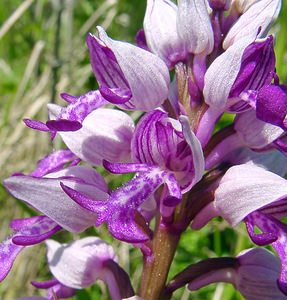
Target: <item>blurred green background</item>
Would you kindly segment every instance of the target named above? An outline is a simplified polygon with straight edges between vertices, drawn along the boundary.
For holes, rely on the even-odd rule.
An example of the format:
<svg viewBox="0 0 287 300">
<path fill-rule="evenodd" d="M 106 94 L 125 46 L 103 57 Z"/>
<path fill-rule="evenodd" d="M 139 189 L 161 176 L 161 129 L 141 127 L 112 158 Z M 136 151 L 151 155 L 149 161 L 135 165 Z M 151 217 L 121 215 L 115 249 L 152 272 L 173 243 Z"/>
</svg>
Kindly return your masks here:
<svg viewBox="0 0 287 300">
<path fill-rule="evenodd" d="M 85 37 L 89 31 L 94 32 L 96 24 L 103 26 L 112 38 L 133 42 L 137 30 L 141 28 L 145 9 L 145 0 L 109 0 L 80 0 L 0 0 L 0 137 L 1 141 L 0 158 L 0 176 L 1 180 L 14 172 L 28 172 L 34 169 L 36 161 L 48 153 L 54 148 L 60 148 L 60 141 L 56 140 L 52 145 L 47 134 L 27 129 L 22 122 L 22 118 L 35 118 L 46 121 L 47 115 L 46 106 L 47 102 L 63 103 L 59 98 L 59 93 L 64 91 L 77 95 L 96 88 L 96 81 L 91 71 Z M 215 220 L 199 232 L 187 231 L 182 237 L 174 264 L 172 266 L 170 277 L 191 263 L 196 262 L 203 258 L 238 254 L 241 250 L 251 246 L 243 226 L 233 230 L 220 220 Z M 48 279 L 50 275 L 45 264 L 45 247 L 40 245 L 25 249 L 17 259 L 12 271 L 5 281 L 0 286 L 0 299 L 8 300 L 23 296 L 44 294 L 30 285 L 30 281 L 36 279 Z M 100 235 L 113 244 L 120 258 L 120 263 L 132 276 L 132 280 L 136 288 L 141 274 L 141 254 L 126 244 L 112 241 L 105 229 L 90 229 L 87 233 Z M 287 82 L 287 5 L 285 0 L 280 16 L 272 31 L 276 36 L 277 70 L 282 82 Z M 27 217 L 34 213 L 19 201 L 12 198 L 5 192 L 4 187 L 0 186 L 1 221 L 0 240 L 4 239 L 9 233 L 9 221 L 13 218 Z M 218 284 L 203 289 L 192 294 L 183 288 L 174 294 L 174 299 L 227 300 L 243 299 L 230 285 Z M 85 291 L 80 291 L 74 299 L 109 299 L 105 286 L 100 283 Z M 68 241 L 79 236 L 66 233 L 56 236 L 61 241 Z"/>
</svg>

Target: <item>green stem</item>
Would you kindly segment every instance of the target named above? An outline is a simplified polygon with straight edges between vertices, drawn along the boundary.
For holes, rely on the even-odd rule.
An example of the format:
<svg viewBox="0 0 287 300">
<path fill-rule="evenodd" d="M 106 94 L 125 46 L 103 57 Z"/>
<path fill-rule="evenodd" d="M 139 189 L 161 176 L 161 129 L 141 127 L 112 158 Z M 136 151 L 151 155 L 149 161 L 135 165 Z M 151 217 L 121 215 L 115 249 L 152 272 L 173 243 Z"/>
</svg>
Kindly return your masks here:
<svg viewBox="0 0 287 300">
<path fill-rule="evenodd" d="M 180 237 L 180 234 L 170 232 L 166 226 L 159 225 L 152 242 L 152 249 L 153 253 L 151 256 L 145 257 L 142 280 L 141 284 L 140 293 L 141 297 L 146 300 L 163 299 L 162 293 L 165 287 L 167 278 L 171 263 L 172 263 Z"/>
</svg>

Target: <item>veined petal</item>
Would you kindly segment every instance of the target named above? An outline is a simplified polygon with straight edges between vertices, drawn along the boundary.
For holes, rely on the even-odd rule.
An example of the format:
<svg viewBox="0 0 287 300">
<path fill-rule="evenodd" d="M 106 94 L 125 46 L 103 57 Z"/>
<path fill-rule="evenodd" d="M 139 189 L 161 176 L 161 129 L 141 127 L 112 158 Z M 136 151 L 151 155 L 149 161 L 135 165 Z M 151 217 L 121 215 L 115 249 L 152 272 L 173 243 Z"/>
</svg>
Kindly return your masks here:
<svg viewBox="0 0 287 300">
<path fill-rule="evenodd" d="M 67 230 L 74 232 L 80 232 L 93 225 L 96 218 L 95 214 L 88 212 L 70 199 L 63 191 L 60 185 L 61 181 L 70 187 L 75 188 L 94 199 L 107 199 L 108 194 L 103 189 L 103 180 L 98 182 L 100 176 L 92 169 L 84 167 L 71 167 L 59 172 L 48 174 L 49 178 L 37 178 L 29 176 L 13 176 L 5 180 L 4 183 L 9 192 L 14 196 L 26 202 L 46 215 Z M 89 179 L 84 180 L 89 176 Z"/>
<path fill-rule="evenodd" d="M 196 180 L 199 180 L 197 171 L 199 171 L 196 165 L 201 163 L 199 151 L 200 143 L 196 145 L 195 140 L 198 140 L 195 137 L 191 138 L 191 132 L 189 137 L 185 141 L 182 131 L 181 125 L 179 121 L 168 117 L 166 113 L 158 109 L 145 114 L 137 125 L 132 140 L 132 155 L 133 161 L 150 165 L 159 166 L 161 169 L 174 174 L 183 192 L 187 191 Z M 199 159 L 198 161 L 194 161 L 193 159 Z"/>
<path fill-rule="evenodd" d="M 94 283 L 98 279 L 104 279 L 105 273 L 104 262 L 108 260 L 116 260 L 116 256 L 111 246 L 107 244 L 99 238 L 95 237 L 88 237 L 75 241 L 69 244 L 61 244 L 53 240 L 49 240 L 46 242 L 48 249 L 47 257 L 50 269 L 52 273 L 58 281 L 68 287 L 75 288 L 80 288 L 87 287 Z"/>
<path fill-rule="evenodd" d="M 209 55 L 212 52 L 214 44 L 214 37 L 210 19 L 208 13 L 206 3 L 204 0 L 178 0 L 178 7 L 177 26 L 178 32 L 181 38 L 186 44 L 187 49 L 190 53 L 197 54 L 204 52 Z"/>
<path fill-rule="evenodd" d="M 148 0 L 145 14 L 144 23 L 144 30 L 148 46 L 152 52 L 156 54 L 163 59 L 169 68 L 173 67 L 178 61 L 185 60 L 187 56 L 187 52 L 185 48 L 185 44 L 183 40 L 178 35 L 176 27 L 177 15 L 177 7 L 172 1 L 168 0 Z"/>
<path fill-rule="evenodd" d="M 193 160 L 194 168 L 194 176 L 193 180 L 191 184 L 194 185 L 201 179 L 204 173 L 205 167 L 205 161 L 202 148 L 200 142 L 193 132 L 191 131 L 189 121 L 188 123 L 188 118 L 185 116 L 181 116 L 180 119 L 183 129 L 183 133 L 186 141 L 189 145 L 191 148 Z"/>
<path fill-rule="evenodd" d="M 275 70 L 275 58 L 273 36 L 269 35 L 266 39 L 256 41 L 250 44 L 245 50 L 242 57 L 241 66 L 239 72 L 235 81 L 230 91 L 229 98 L 240 96 L 241 92 L 251 90 L 259 90 L 262 86 L 270 84 L 274 76 Z"/>
<path fill-rule="evenodd" d="M 248 7 L 248 8 L 238 20 L 232 27 L 229 31 L 223 43 L 223 48 L 226 49 L 238 41 L 243 38 L 249 37 L 254 40 L 258 34 L 258 30 L 260 29 L 259 37 L 264 37 L 272 24 L 275 21 L 279 14 L 281 6 L 281 0 L 260 0 L 262 1 L 257 1 Z"/>
<path fill-rule="evenodd" d="M 237 11 L 241 14 L 247 11 L 250 7 L 252 5 L 257 2 L 263 1 L 261 0 L 236 0 L 235 3 Z"/>
<path fill-rule="evenodd" d="M 249 38 L 244 38 L 246 39 L 242 39 L 230 47 L 222 54 L 215 59 L 207 70 L 205 74 L 204 81 L 205 83 L 203 91 L 205 102 L 215 109 L 220 110 L 220 109 L 224 110 L 232 87 L 237 77 L 240 70 L 242 58 L 244 52 L 246 48 L 253 40 Z"/>
<path fill-rule="evenodd" d="M 76 132 L 58 132 L 69 149 L 81 159 L 96 165 L 101 165 L 104 159 L 113 162 L 126 162 L 130 157 L 130 145 L 134 129 L 134 122 L 128 114 L 118 110 L 103 108 L 99 108 L 88 115 L 82 123 L 82 128 Z M 56 106 L 49 106 L 51 117 L 55 116 L 56 110 Z"/>
<path fill-rule="evenodd" d="M 110 39 L 101 27 L 97 27 L 98 31 L 98 37 L 92 35 L 88 35 L 87 42 L 90 50 L 92 67 L 101 86 L 105 86 L 109 88 L 119 88 L 125 90 L 130 90 L 132 97 L 123 104 L 118 105 L 125 109 L 149 111 L 161 105 L 166 99 L 168 95 L 169 77 L 168 69 L 163 61 L 155 55 L 149 52 L 130 44 Z M 144 82 L 141 78 L 145 78 Z"/>
<path fill-rule="evenodd" d="M 244 143 L 247 146 L 254 149 L 258 149 L 263 148 L 271 143 L 280 137 L 284 132 L 281 128 L 271 124 L 266 123 L 258 119 L 257 119 L 255 111 L 251 110 L 241 114 L 237 116 L 234 127 L 237 132 L 238 136 Z"/>
<path fill-rule="evenodd" d="M 226 219 L 233 227 L 241 221 L 249 214 L 264 207 L 268 207 L 268 204 L 274 203 L 287 195 L 287 183 L 285 179 L 273 173 L 254 165 L 245 164 L 231 167 L 222 178 L 218 187 L 215 192 L 215 205 L 219 215 Z"/>
</svg>

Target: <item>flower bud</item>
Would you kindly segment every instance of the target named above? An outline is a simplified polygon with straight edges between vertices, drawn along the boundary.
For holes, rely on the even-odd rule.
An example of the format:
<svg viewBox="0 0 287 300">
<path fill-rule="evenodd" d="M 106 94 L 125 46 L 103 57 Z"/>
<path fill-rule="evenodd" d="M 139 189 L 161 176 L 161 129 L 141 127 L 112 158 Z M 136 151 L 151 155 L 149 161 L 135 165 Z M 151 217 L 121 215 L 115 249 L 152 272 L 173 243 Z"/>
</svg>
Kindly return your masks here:
<svg viewBox="0 0 287 300">
<path fill-rule="evenodd" d="M 178 0 L 178 15 L 177 26 L 178 32 L 183 41 L 185 41 L 188 52 L 195 54 L 199 54 L 203 52 L 209 55 L 212 51 L 214 46 L 214 38 L 213 31 L 205 0 Z"/>
<path fill-rule="evenodd" d="M 177 32 L 176 26 L 177 16 L 177 7 L 172 1 L 168 0 L 147 0 L 147 6 L 144 21 L 144 30 L 148 46 L 151 50 L 154 53 L 164 60 L 169 68 L 173 67 L 178 61 L 182 61 L 186 59 L 187 55 L 184 42 L 179 36 Z"/>
</svg>

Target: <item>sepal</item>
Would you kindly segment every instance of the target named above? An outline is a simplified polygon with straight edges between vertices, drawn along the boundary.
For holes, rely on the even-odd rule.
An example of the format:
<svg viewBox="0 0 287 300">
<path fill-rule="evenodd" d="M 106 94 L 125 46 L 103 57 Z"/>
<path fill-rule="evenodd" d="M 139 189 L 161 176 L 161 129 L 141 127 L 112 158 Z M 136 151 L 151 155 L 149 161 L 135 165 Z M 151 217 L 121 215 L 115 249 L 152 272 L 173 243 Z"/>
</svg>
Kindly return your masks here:
<svg viewBox="0 0 287 300">
<path fill-rule="evenodd" d="M 89 34 L 87 38 L 87 43 L 89 48 L 92 67 L 95 74 L 100 85 L 100 91 L 103 86 L 105 90 L 104 96 L 110 95 L 114 88 L 125 92 L 117 93 L 117 96 L 114 95 L 112 99 L 116 99 L 117 105 L 122 108 L 132 110 L 138 110 L 149 111 L 161 105 L 166 99 L 168 95 L 169 77 L 168 69 L 164 62 L 157 56 L 149 52 L 130 44 L 110 39 L 101 27 L 97 27 L 98 32 L 98 36 Z"/>
</svg>

